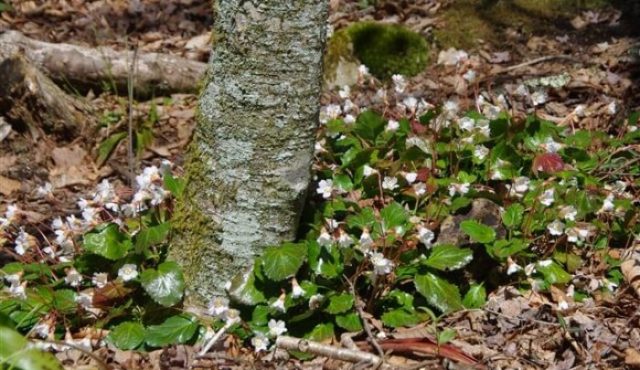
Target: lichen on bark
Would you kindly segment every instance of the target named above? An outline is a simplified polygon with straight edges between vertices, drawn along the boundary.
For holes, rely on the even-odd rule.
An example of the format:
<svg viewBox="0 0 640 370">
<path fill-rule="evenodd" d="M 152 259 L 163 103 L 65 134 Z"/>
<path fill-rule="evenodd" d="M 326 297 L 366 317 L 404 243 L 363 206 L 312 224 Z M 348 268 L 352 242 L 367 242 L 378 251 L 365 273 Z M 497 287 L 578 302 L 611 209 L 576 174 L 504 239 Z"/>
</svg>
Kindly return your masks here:
<svg viewBox="0 0 640 370">
<path fill-rule="evenodd" d="M 178 206 L 174 223 L 176 234 L 168 255 L 183 266 L 188 284 L 187 304 L 201 304 L 215 295 L 224 294 L 224 285 L 237 273 L 246 269 L 265 246 L 274 245 L 294 238 L 309 181 L 315 131 L 318 118 L 323 53 L 328 5 L 326 1 L 308 0 L 285 2 L 278 0 L 227 0 L 216 3 L 215 43 L 206 85 L 200 98 L 198 123 L 187 159 L 187 188 Z"/>
</svg>

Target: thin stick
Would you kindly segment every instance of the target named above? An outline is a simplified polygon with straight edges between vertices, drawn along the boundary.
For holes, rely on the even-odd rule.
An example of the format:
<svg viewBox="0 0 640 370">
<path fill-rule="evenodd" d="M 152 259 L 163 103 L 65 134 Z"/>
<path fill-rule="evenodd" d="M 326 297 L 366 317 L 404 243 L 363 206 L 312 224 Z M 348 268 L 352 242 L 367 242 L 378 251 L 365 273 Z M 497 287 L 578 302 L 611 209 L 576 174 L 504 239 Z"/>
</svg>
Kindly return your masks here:
<svg viewBox="0 0 640 370">
<path fill-rule="evenodd" d="M 134 187 L 135 175 L 136 171 L 135 166 L 135 156 L 133 124 L 133 107 L 134 85 L 134 80 L 136 72 L 136 65 L 138 49 L 136 45 L 133 51 L 133 55 L 131 64 L 128 73 L 128 136 L 129 138 L 128 155 L 129 177 L 130 187 Z"/>
<path fill-rule="evenodd" d="M 240 319 L 231 319 L 233 320 L 228 320 L 222 328 L 207 342 L 205 344 L 201 350 L 198 354 L 198 356 L 202 356 L 206 354 L 211 348 L 220 338 L 232 325 L 236 324 L 239 320 Z"/>
<path fill-rule="evenodd" d="M 515 65 L 507 67 L 491 74 L 494 75 L 505 73 L 518 69 L 540 63 L 557 59 L 561 59 L 581 63 L 581 61 L 571 56 L 563 55 L 553 55 L 549 56 L 544 56 Z"/>
<path fill-rule="evenodd" d="M 372 345 L 380 357 L 384 361 L 385 354 L 383 350 L 373 334 L 370 326 L 366 319 L 366 316 L 363 310 L 364 303 L 357 295 L 354 286 L 349 279 L 345 277 L 346 282 L 349 285 L 350 291 L 355 301 L 355 307 L 362 322 L 364 330 L 368 337 L 369 341 Z"/>
<path fill-rule="evenodd" d="M 353 363 L 366 363 L 384 370 L 391 370 L 393 367 L 383 362 L 380 357 L 368 352 L 357 350 L 341 348 L 312 341 L 300 338 L 285 336 L 279 336 L 276 340 L 276 346 L 288 350 L 299 351 L 327 357 L 330 358 Z"/>
</svg>

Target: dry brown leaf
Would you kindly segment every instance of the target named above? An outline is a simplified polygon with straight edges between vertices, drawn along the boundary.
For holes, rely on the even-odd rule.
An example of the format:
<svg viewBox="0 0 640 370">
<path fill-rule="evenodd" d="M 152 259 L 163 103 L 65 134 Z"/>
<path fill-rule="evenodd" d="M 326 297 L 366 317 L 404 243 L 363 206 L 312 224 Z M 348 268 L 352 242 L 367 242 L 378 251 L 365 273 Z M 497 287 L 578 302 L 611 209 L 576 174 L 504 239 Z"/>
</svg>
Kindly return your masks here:
<svg viewBox="0 0 640 370">
<path fill-rule="evenodd" d="M 625 253 L 625 257 L 620 267 L 626 282 L 631 285 L 634 289 L 639 298 L 640 296 L 640 243 L 636 243 L 630 250 Z"/>
<path fill-rule="evenodd" d="M 4 172 L 10 169 L 16 162 L 18 157 L 14 155 L 6 155 L 8 156 L 4 156 L 0 157 L 0 172 Z"/>
<path fill-rule="evenodd" d="M 0 194 L 7 196 L 11 194 L 14 191 L 20 190 L 21 188 L 21 182 L 5 177 L 0 175 Z"/>
<path fill-rule="evenodd" d="M 631 366 L 635 368 L 640 368 L 640 352 L 636 349 L 631 348 L 627 348 L 625 351 L 625 364 Z"/>
<path fill-rule="evenodd" d="M 85 159 L 87 152 L 83 149 L 77 145 L 72 145 L 74 146 L 56 148 L 52 150 L 51 156 L 55 163 L 57 167 L 62 168 L 68 168 L 84 164 Z"/>
</svg>

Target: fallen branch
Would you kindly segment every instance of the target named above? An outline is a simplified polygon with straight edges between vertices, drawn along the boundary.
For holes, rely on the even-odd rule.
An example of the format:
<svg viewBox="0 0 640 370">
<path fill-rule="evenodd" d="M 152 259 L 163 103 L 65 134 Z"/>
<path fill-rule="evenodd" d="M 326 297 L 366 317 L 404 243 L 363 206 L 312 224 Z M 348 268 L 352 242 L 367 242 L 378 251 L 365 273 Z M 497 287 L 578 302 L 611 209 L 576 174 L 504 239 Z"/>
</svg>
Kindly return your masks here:
<svg viewBox="0 0 640 370">
<path fill-rule="evenodd" d="M 130 51 L 118 51 L 107 47 L 91 48 L 61 43 L 57 44 L 38 41 L 27 37 L 16 31 L 7 31 L 0 34 L 0 62 L 18 52 L 23 53 L 28 60 L 58 83 L 71 85 L 78 90 L 102 90 L 105 85 L 116 88 L 119 92 L 127 93 L 128 73 L 134 52 Z M 207 64 L 167 54 L 153 53 L 139 53 L 135 69 L 137 70 L 135 90 L 139 96 L 147 96 L 177 93 L 195 93 L 206 71 Z"/>
<path fill-rule="evenodd" d="M 304 339 L 285 336 L 279 336 L 276 340 L 276 346 L 283 349 L 303 352 L 348 362 L 366 364 L 379 369 L 389 370 L 394 368 L 383 362 L 381 358 L 371 353 L 357 350 L 336 347 Z"/>
<path fill-rule="evenodd" d="M 81 101 L 67 94 L 19 54 L 0 60 L 0 115 L 4 115 L 11 124 L 18 130 L 28 131 L 35 140 L 46 134 L 54 134 L 62 140 L 83 136 L 89 138 L 93 138 L 92 133 L 96 126 L 92 119 L 93 115 L 90 107 Z"/>
</svg>

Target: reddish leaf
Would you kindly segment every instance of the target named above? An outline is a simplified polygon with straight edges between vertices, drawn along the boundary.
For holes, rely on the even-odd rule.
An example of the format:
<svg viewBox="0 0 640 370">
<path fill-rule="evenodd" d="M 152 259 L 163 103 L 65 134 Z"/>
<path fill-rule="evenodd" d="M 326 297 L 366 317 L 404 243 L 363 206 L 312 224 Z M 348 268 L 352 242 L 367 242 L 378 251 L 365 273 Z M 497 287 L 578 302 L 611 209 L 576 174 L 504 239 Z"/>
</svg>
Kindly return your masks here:
<svg viewBox="0 0 640 370">
<path fill-rule="evenodd" d="M 430 176 L 430 172 L 429 168 L 425 167 L 421 167 L 423 168 L 418 169 L 417 174 L 417 181 L 424 182 L 428 181 L 427 180 Z"/>
<path fill-rule="evenodd" d="M 117 302 L 123 300 L 127 295 L 133 291 L 133 289 L 125 287 L 123 282 L 118 281 L 114 281 L 106 284 L 103 288 L 96 288 L 93 298 L 93 305 L 100 308 L 106 308 L 114 306 Z"/>
<path fill-rule="evenodd" d="M 538 171 L 546 173 L 551 174 L 564 170 L 565 164 L 561 157 L 556 153 L 544 153 L 536 156 L 533 161 L 532 168 L 533 172 L 537 175 Z"/>
<path fill-rule="evenodd" d="M 427 127 L 421 124 L 418 120 L 412 119 L 410 123 L 411 128 L 413 133 L 417 134 L 421 134 L 427 131 Z"/>
</svg>

